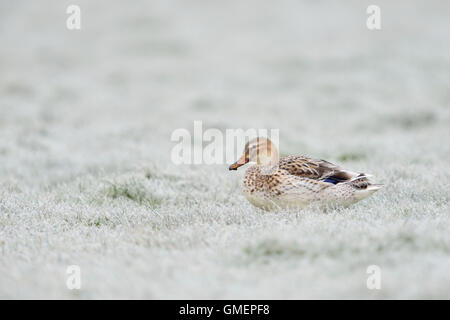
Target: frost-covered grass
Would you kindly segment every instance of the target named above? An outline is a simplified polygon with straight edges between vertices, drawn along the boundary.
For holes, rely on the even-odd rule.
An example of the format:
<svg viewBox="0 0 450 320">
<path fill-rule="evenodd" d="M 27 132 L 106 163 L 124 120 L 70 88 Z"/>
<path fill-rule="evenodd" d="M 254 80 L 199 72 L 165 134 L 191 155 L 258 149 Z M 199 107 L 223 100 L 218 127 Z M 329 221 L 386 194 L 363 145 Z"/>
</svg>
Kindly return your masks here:
<svg viewBox="0 0 450 320">
<path fill-rule="evenodd" d="M 0 284 L 0 298 L 450 298 L 450 207 L 449 203 L 450 153 L 450 40 L 449 2 L 441 1 L 377 1 L 382 9 L 382 31 L 369 32 L 365 27 L 365 8 L 373 2 L 295 1 L 235 1 L 218 2 L 198 1 L 134 1 L 132 6 L 121 1 L 77 1 L 82 10 L 82 31 L 65 30 L 65 7 L 73 1 L 5 1 L 0 3 Z M 208 166 L 176 166 L 170 162 L 171 132 L 180 126 L 192 130 L 193 120 L 202 120 L 206 128 L 279 128 L 281 154 L 305 154 L 333 161 L 355 170 L 371 173 L 386 188 L 350 208 L 326 212 L 313 211 L 266 212 L 253 208 L 238 191 L 242 171 L 229 172 L 226 165 Z M 374 263 L 382 269 L 382 290 L 371 291 L 366 288 L 366 268 Z M 66 286 L 66 267 L 79 264 L 82 274 L 82 289 L 70 291 Z"/>
</svg>

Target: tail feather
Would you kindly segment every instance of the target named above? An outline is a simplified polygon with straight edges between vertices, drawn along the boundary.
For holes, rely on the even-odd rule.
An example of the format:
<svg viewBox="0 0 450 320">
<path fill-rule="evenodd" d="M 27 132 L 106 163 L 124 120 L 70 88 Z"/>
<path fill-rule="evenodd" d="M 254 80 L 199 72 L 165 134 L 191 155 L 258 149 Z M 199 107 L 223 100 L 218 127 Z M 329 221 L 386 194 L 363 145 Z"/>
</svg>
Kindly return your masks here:
<svg viewBox="0 0 450 320">
<path fill-rule="evenodd" d="M 363 189 L 372 193 L 380 189 L 383 185 L 381 184 L 375 184 L 370 181 L 369 177 L 371 177 L 371 175 L 361 173 L 351 179 L 348 183 L 353 187 L 357 189 Z"/>
<path fill-rule="evenodd" d="M 383 187 L 385 186 L 382 184 L 370 184 L 367 186 L 367 190 L 370 191 L 374 192 L 377 191 Z"/>
<path fill-rule="evenodd" d="M 362 198 L 366 197 L 379 189 L 384 185 L 380 184 L 373 184 L 369 178 L 373 175 L 364 173 L 360 173 L 344 170 L 339 171 L 335 172 L 331 175 L 322 180 L 322 181 L 334 184 L 345 183 L 358 190 L 359 193 L 361 193 Z"/>
<path fill-rule="evenodd" d="M 381 184 L 375 184 L 370 181 L 368 177 L 371 176 L 363 173 L 360 173 L 360 174 L 351 180 L 350 183 L 355 189 L 357 189 L 355 196 L 360 200 L 366 198 L 383 187 L 383 185 Z"/>
<path fill-rule="evenodd" d="M 380 189 L 383 186 L 380 184 L 371 184 L 366 187 L 367 188 L 361 189 L 357 189 L 354 196 L 358 201 L 364 199 L 368 197 Z"/>
</svg>

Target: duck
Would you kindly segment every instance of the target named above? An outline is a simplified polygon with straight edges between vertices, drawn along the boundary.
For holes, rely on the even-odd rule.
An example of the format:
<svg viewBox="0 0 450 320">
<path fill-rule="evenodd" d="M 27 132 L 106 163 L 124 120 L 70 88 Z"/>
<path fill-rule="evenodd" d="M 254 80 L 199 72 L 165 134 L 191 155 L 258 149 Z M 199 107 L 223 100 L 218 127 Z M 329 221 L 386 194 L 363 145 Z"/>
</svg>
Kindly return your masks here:
<svg viewBox="0 0 450 320">
<path fill-rule="evenodd" d="M 244 151 L 241 157 L 235 162 L 229 166 L 229 170 L 235 170 L 248 163 L 254 163 L 245 172 L 241 186 L 242 191 L 247 200 L 254 206 L 265 210 L 288 209 L 302 209 L 309 206 L 315 206 L 323 209 L 328 208 L 347 207 L 359 201 L 368 197 L 380 189 L 384 185 L 372 183 L 369 174 L 354 172 L 343 168 L 328 161 L 315 159 L 304 156 L 296 156 L 292 155 L 280 158 L 276 145 L 267 137 L 256 137 L 245 144 Z"/>
</svg>

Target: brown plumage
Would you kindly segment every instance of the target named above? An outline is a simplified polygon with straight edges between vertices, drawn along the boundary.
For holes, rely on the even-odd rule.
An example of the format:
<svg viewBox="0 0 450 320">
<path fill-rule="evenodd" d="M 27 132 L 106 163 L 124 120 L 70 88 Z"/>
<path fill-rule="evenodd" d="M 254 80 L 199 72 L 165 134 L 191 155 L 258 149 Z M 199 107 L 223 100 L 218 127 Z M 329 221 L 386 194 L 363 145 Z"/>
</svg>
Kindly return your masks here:
<svg viewBox="0 0 450 320">
<path fill-rule="evenodd" d="M 238 161 L 230 166 L 230 170 L 234 170 L 248 162 L 256 162 L 256 164 L 247 169 L 243 179 L 242 190 L 249 201 L 256 206 L 266 209 L 294 207 L 303 207 L 310 204 L 315 204 L 321 206 L 333 206 L 338 205 L 347 206 L 368 196 L 380 188 L 380 185 L 372 184 L 367 175 L 346 170 L 328 161 L 314 159 L 302 156 L 289 156 L 278 159 L 278 151 L 271 141 L 265 138 L 257 138 L 246 144 L 244 153 Z"/>
</svg>

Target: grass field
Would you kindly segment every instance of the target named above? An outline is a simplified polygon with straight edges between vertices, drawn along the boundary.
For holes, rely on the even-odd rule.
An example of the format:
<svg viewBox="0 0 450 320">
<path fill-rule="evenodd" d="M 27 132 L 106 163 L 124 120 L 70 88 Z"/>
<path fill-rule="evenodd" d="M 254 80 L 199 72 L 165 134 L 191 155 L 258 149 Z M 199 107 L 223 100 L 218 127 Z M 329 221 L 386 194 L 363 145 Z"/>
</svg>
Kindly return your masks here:
<svg viewBox="0 0 450 320">
<path fill-rule="evenodd" d="M 53 298 L 76 299 L 115 298 L 258 298 L 281 299 L 308 298 L 450 298 L 450 206 L 449 202 L 450 158 L 450 3 L 446 1 L 319 1 L 280 1 L 264 4 L 259 1 L 133 1 L 133 5 L 118 1 L 76 1 L 81 8 L 82 30 L 66 30 L 66 7 L 75 1 L 43 1 L 0 1 L 0 197 L 0 298 Z M 316 210 L 265 212 L 251 206 L 238 190 L 243 171 L 229 172 L 226 165 L 174 165 L 171 161 L 171 133 L 178 128 L 192 129 L 194 120 L 201 120 L 206 128 L 279 128 L 281 154 L 303 154 L 336 162 L 352 170 L 371 173 L 385 187 L 369 198 L 349 208 L 324 213 Z M 382 30 L 370 32 L 366 27 L 366 8 L 370 3 L 381 6 Z M 68 290 L 66 268 L 70 265 L 81 266 L 82 290 Z M 369 290 L 366 285 L 368 265 L 381 267 L 381 290 Z"/>
</svg>

